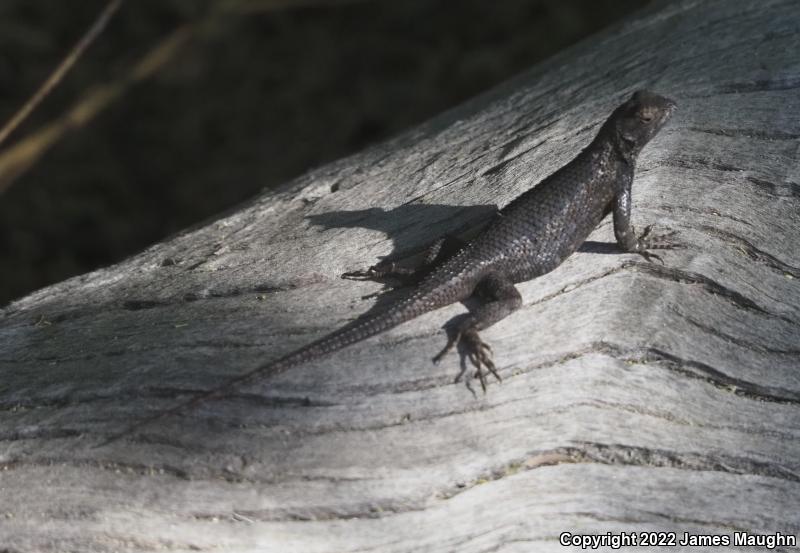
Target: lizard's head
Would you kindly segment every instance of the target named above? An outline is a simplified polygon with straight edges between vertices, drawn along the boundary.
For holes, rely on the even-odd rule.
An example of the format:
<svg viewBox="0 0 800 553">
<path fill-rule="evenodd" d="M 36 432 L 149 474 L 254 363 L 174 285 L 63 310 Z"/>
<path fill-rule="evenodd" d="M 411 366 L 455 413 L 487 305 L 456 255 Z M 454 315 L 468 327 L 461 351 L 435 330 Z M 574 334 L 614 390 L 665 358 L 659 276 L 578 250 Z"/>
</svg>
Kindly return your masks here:
<svg viewBox="0 0 800 553">
<path fill-rule="evenodd" d="M 634 93 L 629 100 L 616 109 L 609 120 L 619 147 L 622 152 L 635 156 L 664 125 L 669 119 L 677 105 L 672 100 L 645 90 L 639 90 Z"/>
</svg>

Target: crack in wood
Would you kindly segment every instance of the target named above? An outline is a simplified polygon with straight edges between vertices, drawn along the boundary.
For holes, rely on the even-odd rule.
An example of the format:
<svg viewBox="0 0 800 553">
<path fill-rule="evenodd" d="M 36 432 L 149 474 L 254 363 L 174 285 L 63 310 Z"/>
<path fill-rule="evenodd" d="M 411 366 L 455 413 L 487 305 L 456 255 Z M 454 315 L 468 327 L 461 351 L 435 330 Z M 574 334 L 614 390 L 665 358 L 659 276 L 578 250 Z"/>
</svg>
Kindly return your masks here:
<svg viewBox="0 0 800 553">
<path fill-rule="evenodd" d="M 608 342 L 594 342 L 581 349 L 571 351 L 533 365 L 529 365 L 516 373 L 524 374 L 562 364 L 570 360 L 596 353 L 604 354 L 628 363 L 649 364 L 656 362 L 668 369 L 679 374 L 704 381 L 718 389 L 753 400 L 800 405 L 800 393 L 785 388 L 761 385 L 727 375 L 722 371 L 702 362 L 682 358 L 659 349 L 650 347 L 627 348 Z M 122 394 L 92 396 L 82 398 L 78 401 L 68 398 L 47 401 L 31 402 L 26 405 L 14 404 L 4 408 L 9 411 L 15 411 L 47 407 L 62 408 L 92 401 L 119 401 L 124 398 L 135 401 L 145 397 L 160 397 L 177 401 L 183 395 L 199 395 L 205 390 L 191 390 L 160 388 L 151 388 Z M 285 398 L 255 394 L 240 393 L 225 396 L 235 401 L 244 401 L 268 408 L 302 407 L 306 408 L 335 406 L 334 404 L 311 400 L 307 398 Z M 452 384 L 452 378 L 427 378 L 407 383 L 398 389 L 398 384 L 355 386 L 352 392 L 369 395 L 388 393 L 395 394 L 428 389 Z M 484 409 L 484 407 L 457 409 L 428 418 L 445 417 Z M 323 430 L 333 432 L 360 431 L 364 429 L 341 426 L 332 427 Z M 394 421 L 373 426 L 372 430 L 405 424 L 409 421 Z M 186 444 L 176 442 L 171 445 L 185 448 Z M 241 421 L 227 426 L 242 427 Z M 65 432 L 80 432 L 68 428 Z M 140 437 L 140 441 L 154 440 Z M 302 428 L 295 431 L 303 434 Z"/>
<path fill-rule="evenodd" d="M 790 181 L 780 184 L 774 183 L 767 180 L 747 175 L 746 180 L 755 185 L 770 196 L 775 197 L 785 197 L 800 198 L 800 184 Z"/>
<path fill-rule="evenodd" d="M 667 212 L 671 214 L 677 213 L 688 212 L 709 216 L 720 217 L 743 224 L 752 228 L 753 224 L 748 221 L 729 214 L 725 214 L 720 212 L 714 208 L 709 207 L 701 208 L 685 205 L 670 205 L 662 204 L 656 208 Z"/>
<path fill-rule="evenodd" d="M 191 397 L 208 393 L 210 390 L 182 388 L 156 387 L 150 386 L 132 390 L 128 390 L 111 393 L 100 393 L 82 394 L 76 397 L 52 398 L 39 398 L 32 400 L 0 403 L 0 412 L 23 412 L 35 409 L 50 408 L 65 408 L 85 405 L 97 402 L 111 402 L 117 404 L 123 401 L 137 402 L 143 399 L 161 399 L 179 401 L 185 400 L 187 395 Z M 307 407 L 330 407 L 338 405 L 337 403 L 311 399 L 307 397 L 271 397 L 244 392 L 231 392 L 226 398 L 245 401 L 263 407 L 273 408 L 290 406 Z"/>
<path fill-rule="evenodd" d="M 655 348 L 640 348 L 626 349 L 618 345 L 606 342 L 596 342 L 579 351 L 572 351 L 542 363 L 527 367 L 517 374 L 523 374 L 560 365 L 570 360 L 594 353 L 609 355 L 626 363 L 649 364 L 656 362 L 673 372 L 695 379 L 701 380 L 720 390 L 753 400 L 783 404 L 800 405 L 800 393 L 782 388 L 759 385 L 745 380 L 732 377 L 707 364 L 692 360 L 683 359 Z M 292 430 L 295 435 L 322 434 L 329 432 L 351 432 L 372 431 L 409 423 L 410 421 L 399 420 L 367 427 L 357 427 L 333 425 L 310 432 L 299 428 Z M 427 421 L 489 409 L 482 405 L 477 407 L 469 407 L 459 410 L 452 410 L 414 419 L 415 422 Z M 359 388 L 359 392 L 374 395 L 387 392 L 398 393 L 394 388 L 379 390 L 372 388 L 365 392 Z M 234 427 L 238 424 L 230 423 L 229 427 Z M 453 383 L 449 378 L 446 383 Z M 522 400 L 506 402 L 511 403 Z M 256 427 L 260 425 L 250 425 Z"/>
<path fill-rule="evenodd" d="M 663 159 L 648 168 L 648 172 L 661 167 L 671 167 L 691 170 L 701 168 L 711 169 L 722 172 L 746 172 L 741 168 L 730 164 L 696 157 L 690 157 L 676 157 Z"/>
<path fill-rule="evenodd" d="M 656 348 L 643 348 L 641 355 L 630 358 L 631 362 L 649 363 L 654 361 L 659 362 L 668 369 L 680 374 L 694 378 L 699 378 L 719 389 L 727 391 L 739 396 L 754 400 L 785 404 L 800 405 L 800 393 L 795 391 L 779 387 L 764 386 L 730 376 L 707 364 L 697 361 L 683 359 Z"/>
<path fill-rule="evenodd" d="M 628 260 L 619 265 L 585 279 L 571 283 L 557 291 L 547 295 L 531 303 L 523 305 L 525 309 L 550 301 L 562 295 L 570 293 L 586 285 L 608 276 L 630 270 L 658 278 L 682 284 L 702 285 L 710 294 L 724 298 L 737 307 L 787 322 L 795 326 L 800 324 L 792 318 L 770 312 L 742 294 L 725 286 L 706 276 L 699 273 L 686 271 L 653 263 L 633 261 Z"/>
<path fill-rule="evenodd" d="M 718 95 L 725 94 L 737 94 L 789 90 L 800 88 L 800 75 L 785 75 L 761 79 L 755 79 L 748 81 L 731 82 L 722 84 L 714 87 L 714 94 Z"/>
<path fill-rule="evenodd" d="M 0 472 L 12 471 L 30 467 L 39 468 L 50 468 L 60 466 L 66 466 L 79 469 L 85 468 L 124 474 L 142 476 L 160 476 L 164 475 L 183 480 L 188 480 L 192 479 L 187 471 L 168 464 L 148 465 L 96 459 L 78 459 L 70 457 L 63 458 L 42 456 L 34 458 L 16 459 L 0 462 Z"/>
<path fill-rule="evenodd" d="M 0 433 L 0 442 L 9 442 L 31 440 L 52 440 L 78 437 L 82 435 L 81 431 L 67 428 L 42 428 L 37 426 L 6 432 Z"/>
<path fill-rule="evenodd" d="M 728 342 L 760 354 L 773 354 L 785 356 L 800 356 L 800 349 L 782 349 L 771 347 L 750 341 L 724 332 L 715 327 L 706 324 L 694 318 L 673 306 L 669 306 L 668 309 L 696 328 L 713 335 Z"/>
<path fill-rule="evenodd" d="M 740 250 L 751 259 L 768 267 L 784 276 L 788 274 L 795 278 L 800 278 L 800 268 L 795 267 L 756 247 L 748 241 L 741 237 L 731 232 L 716 228 L 710 225 L 700 225 L 699 230 L 716 237 Z"/>
<path fill-rule="evenodd" d="M 700 133 L 726 137 L 741 137 L 749 139 L 755 139 L 771 141 L 776 141 L 795 140 L 800 138 L 800 134 L 777 131 L 771 131 L 760 129 L 734 128 L 714 128 L 686 127 L 687 130 Z"/>
<path fill-rule="evenodd" d="M 681 452 L 638 446 L 592 442 L 574 442 L 574 445 L 536 451 L 478 475 L 468 482 L 459 482 L 435 493 L 435 497 L 445 501 L 481 485 L 507 478 L 521 472 L 565 464 L 597 464 L 615 466 L 634 466 L 657 469 L 665 468 L 701 472 L 718 472 L 734 475 L 748 475 L 772 478 L 793 483 L 800 483 L 800 475 L 786 467 L 741 456 L 719 455 L 691 452 Z M 379 518 L 414 511 L 423 511 L 426 507 L 425 500 L 379 501 L 366 505 L 360 504 L 331 507 L 322 506 L 255 510 L 234 510 L 242 517 L 254 522 L 325 520 L 346 520 L 360 518 Z M 197 478 L 185 471 L 169 465 L 145 465 L 104 461 L 48 458 L 0 463 L 0 472 L 27 467 L 47 467 L 63 465 L 79 468 L 91 468 L 144 477 L 163 475 L 185 480 Z M 213 479 L 221 479 L 231 483 L 248 482 L 246 478 L 238 477 L 231 471 L 218 471 L 204 476 Z M 189 515 L 195 520 L 227 520 L 233 513 L 196 512 Z M 335 477 L 328 481 L 338 481 Z"/>
<path fill-rule="evenodd" d="M 754 301 L 740 293 L 719 283 L 711 278 L 702 274 L 664 266 L 653 263 L 646 263 L 629 261 L 623 263 L 623 267 L 659 278 L 683 284 L 700 285 L 713 295 L 721 297 L 727 300 L 732 304 L 742 309 L 754 312 L 776 319 L 782 320 L 795 326 L 800 325 L 797 321 L 789 317 L 771 312 L 759 305 Z"/>
<path fill-rule="evenodd" d="M 479 486 L 506 479 L 519 473 L 566 464 L 596 464 L 612 466 L 633 466 L 656 469 L 673 469 L 698 472 L 716 472 L 739 476 L 760 476 L 792 483 L 800 483 L 800 476 L 794 471 L 775 464 L 739 456 L 719 455 L 691 452 L 678 452 L 648 447 L 590 442 L 575 442 L 576 445 L 566 446 L 532 452 L 523 457 L 482 473 L 467 482 L 459 482 L 436 492 L 428 493 L 442 501 L 447 501 Z M 378 501 L 367 505 L 357 504 L 328 507 L 321 505 L 310 507 L 251 510 L 236 509 L 236 512 L 255 522 L 327 520 L 373 519 L 416 511 L 424 511 L 427 507 L 426 502 L 421 500 L 406 500 L 402 501 Z M 192 518 L 209 519 L 224 519 L 230 517 L 230 513 L 217 513 L 205 512 L 192 514 Z"/>
<path fill-rule="evenodd" d="M 275 283 L 263 283 L 245 287 L 234 286 L 222 289 L 211 289 L 200 292 L 187 292 L 180 296 L 156 300 L 146 299 L 132 299 L 124 300 L 121 304 L 122 309 L 133 311 L 175 306 L 200 300 L 235 298 L 246 294 L 283 292 L 302 288 L 321 283 L 327 280 L 323 275 L 315 273 L 300 275 L 286 281 Z"/>
</svg>

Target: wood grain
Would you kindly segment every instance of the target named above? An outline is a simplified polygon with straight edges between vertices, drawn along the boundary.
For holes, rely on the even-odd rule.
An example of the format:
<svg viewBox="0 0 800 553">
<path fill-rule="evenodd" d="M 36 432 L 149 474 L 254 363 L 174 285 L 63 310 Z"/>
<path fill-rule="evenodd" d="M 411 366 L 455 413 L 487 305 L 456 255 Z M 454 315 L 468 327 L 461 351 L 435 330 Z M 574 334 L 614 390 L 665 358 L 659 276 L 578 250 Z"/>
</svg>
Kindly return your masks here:
<svg viewBox="0 0 800 553">
<path fill-rule="evenodd" d="M 792 0 L 659 2 L 627 21 L 572 48 L 522 76 L 391 141 L 307 174 L 202 227 L 194 228 L 116 265 L 41 290 L 3 309 L 0 331 L 0 551 L 446 552 L 562 551 L 558 534 L 657 530 L 731 535 L 735 531 L 800 534 L 800 85 L 800 4 Z M 368 341 L 102 447 L 97 444 L 127 425 L 308 342 L 373 308 L 379 284 L 340 280 L 340 273 L 366 267 L 385 255 L 418 249 L 438 235 L 479 223 L 495 203 L 503 205 L 575 156 L 615 105 L 642 86 L 676 99 L 680 111 L 643 153 L 634 187 L 634 222 L 677 230 L 686 249 L 666 252 L 663 266 L 615 252 L 609 220 L 603 223 L 584 248 L 551 274 L 520 286 L 525 307 L 485 333 L 505 381 L 474 397 L 456 377 L 462 362 L 455 353 L 434 367 L 430 358 L 444 345 L 443 323 L 465 310 L 461 304 L 430 314 Z"/>
</svg>

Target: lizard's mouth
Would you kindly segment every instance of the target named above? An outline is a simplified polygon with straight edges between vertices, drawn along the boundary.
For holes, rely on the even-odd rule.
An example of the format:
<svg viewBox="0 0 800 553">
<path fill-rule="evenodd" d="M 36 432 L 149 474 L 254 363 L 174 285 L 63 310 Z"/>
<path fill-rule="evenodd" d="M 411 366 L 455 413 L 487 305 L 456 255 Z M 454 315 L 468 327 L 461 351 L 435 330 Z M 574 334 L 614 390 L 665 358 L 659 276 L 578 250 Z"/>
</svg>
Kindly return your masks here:
<svg viewBox="0 0 800 553">
<path fill-rule="evenodd" d="M 658 127 L 659 129 L 666 124 L 673 114 L 677 109 L 677 105 L 674 101 L 667 98 L 664 98 L 665 105 L 659 123 Z"/>
</svg>

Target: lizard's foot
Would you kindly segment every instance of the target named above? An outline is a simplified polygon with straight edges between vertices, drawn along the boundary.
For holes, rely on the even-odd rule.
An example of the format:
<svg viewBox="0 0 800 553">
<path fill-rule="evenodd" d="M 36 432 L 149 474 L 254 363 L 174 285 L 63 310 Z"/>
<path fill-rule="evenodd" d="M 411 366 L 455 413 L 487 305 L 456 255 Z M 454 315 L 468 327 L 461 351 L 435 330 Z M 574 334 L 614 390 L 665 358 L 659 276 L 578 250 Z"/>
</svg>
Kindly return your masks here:
<svg viewBox="0 0 800 553">
<path fill-rule="evenodd" d="M 678 233 L 674 230 L 664 234 L 649 236 L 654 225 L 647 226 L 637 240 L 637 247 L 636 252 L 650 262 L 653 258 L 664 264 L 662 257 L 647 250 L 655 249 L 676 249 L 685 247 L 681 244 L 671 239 Z"/>
<path fill-rule="evenodd" d="M 450 352 L 457 343 L 461 340 L 462 333 L 461 329 L 452 336 L 448 338 L 448 342 L 445 346 L 433 359 L 434 364 L 438 364 L 445 355 Z"/>
<path fill-rule="evenodd" d="M 398 279 L 403 283 L 412 282 L 417 272 L 415 269 L 401 266 L 397 262 L 385 260 L 364 270 L 360 270 L 343 273 L 340 278 L 354 280 L 370 280 L 381 281 L 387 279 Z"/>
<path fill-rule="evenodd" d="M 396 268 L 394 262 L 388 261 L 384 261 L 372 266 L 365 270 L 361 270 L 346 272 L 341 275 L 341 278 L 356 280 L 369 280 L 382 278 L 388 275 L 391 275 Z"/>
<path fill-rule="evenodd" d="M 483 370 L 484 366 L 500 383 L 502 380 L 493 362 L 491 347 L 481 339 L 477 331 L 471 328 L 463 333 L 462 339 L 467 349 L 467 354 L 476 371 L 474 376 L 479 379 L 484 393 L 486 392 L 486 376 Z"/>
<path fill-rule="evenodd" d="M 477 331 L 473 328 L 469 328 L 464 330 L 459 330 L 454 336 L 449 339 L 447 344 L 440 353 L 433 358 L 434 363 L 438 363 L 456 344 L 460 343 L 464 345 L 466 349 L 466 354 L 472 364 L 476 369 L 474 377 L 479 379 L 483 391 L 486 392 L 486 375 L 484 368 L 495 377 L 499 381 L 503 381 L 497 370 L 492 358 L 492 350 L 490 346 L 481 339 Z M 460 374 L 456 381 L 460 378 Z"/>
</svg>

